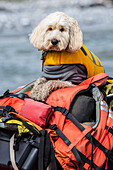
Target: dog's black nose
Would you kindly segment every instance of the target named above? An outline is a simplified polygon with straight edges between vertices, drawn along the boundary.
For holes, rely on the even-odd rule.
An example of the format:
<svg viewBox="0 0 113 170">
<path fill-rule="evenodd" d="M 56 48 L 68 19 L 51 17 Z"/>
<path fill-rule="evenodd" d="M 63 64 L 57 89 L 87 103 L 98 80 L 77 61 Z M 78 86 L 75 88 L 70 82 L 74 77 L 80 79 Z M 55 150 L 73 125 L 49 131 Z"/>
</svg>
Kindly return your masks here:
<svg viewBox="0 0 113 170">
<path fill-rule="evenodd" d="M 58 44 L 58 40 L 56 39 L 52 39 L 51 42 L 53 45 L 57 45 Z"/>
</svg>

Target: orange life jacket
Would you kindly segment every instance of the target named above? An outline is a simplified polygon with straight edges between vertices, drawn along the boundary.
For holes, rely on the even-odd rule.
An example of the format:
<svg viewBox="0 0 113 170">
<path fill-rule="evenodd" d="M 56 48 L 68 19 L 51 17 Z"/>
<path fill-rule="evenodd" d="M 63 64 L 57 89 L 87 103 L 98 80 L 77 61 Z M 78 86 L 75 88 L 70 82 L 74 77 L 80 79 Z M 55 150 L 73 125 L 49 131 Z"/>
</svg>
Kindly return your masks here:
<svg viewBox="0 0 113 170">
<path fill-rule="evenodd" d="M 77 86 L 68 88 L 60 89 L 52 93 L 48 98 L 46 102 L 50 105 L 57 106 L 66 107 L 58 111 L 57 108 L 51 117 L 49 123 L 52 127 L 45 129 L 49 132 L 51 141 L 53 145 L 55 151 L 55 155 L 58 160 L 62 166 L 64 170 L 73 169 L 78 169 L 82 170 L 82 165 L 83 163 L 84 169 L 88 170 L 90 164 L 94 168 L 99 170 L 103 165 L 108 157 L 112 156 L 111 151 L 110 151 L 113 147 L 113 131 L 112 127 L 113 121 L 113 113 L 109 110 L 107 105 L 103 98 L 96 102 L 99 104 L 100 112 L 99 116 L 100 120 L 96 123 L 96 127 L 91 127 L 85 124 L 81 124 L 75 120 L 71 119 L 71 116 L 68 111 L 75 96 L 80 92 L 85 90 L 87 91 L 91 84 L 95 84 L 96 86 L 100 86 L 106 83 L 108 77 L 106 73 L 101 73 L 97 75 L 86 80 Z M 18 97 L 13 98 L 9 96 L 0 100 L 0 106 L 4 106 L 9 105 L 15 108 L 16 112 L 21 112 L 20 111 L 25 101 L 21 98 L 27 97 L 26 94 L 30 95 L 30 91 L 26 92 L 24 96 L 19 92 L 24 92 L 19 89 L 21 91 L 16 90 Z M 29 120 L 20 115 L 19 114 L 18 116 L 26 121 Z M 35 127 L 40 130 L 40 127 L 34 123 Z M 8 96 L 8 91 L 4 95 Z M 93 154 L 93 159 L 91 158 Z M 68 110 L 64 109 L 67 108 Z M 82 163 L 81 161 L 82 158 Z"/>
<path fill-rule="evenodd" d="M 113 131 L 112 127 L 113 123 L 113 112 L 110 111 L 107 104 L 103 99 L 102 94 L 100 98 L 97 97 L 97 102 L 96 100 L 98 111 L 98 123 L 97 121 L 94 127 L 92 127 L 82 123 L 79 123 L 67 110 L 61 111 L 59 108 L 59 111 L 55 111 L 52 116 L 50 121 L 49 122 L 50 126 L 48 127 L 52 129 L 52 131 L 48 130 L 50 133 L 51 140 L 53 144 L 56 156 L 56 157 L 62 166 L 64 170 L 71 169 L 78 169 L 82 170 L 82 169 L 88 170 L 90 166 L 95 169 L 101 169 L 103 165 L 106 161 L 108 156 L 110 159 L 113 156 L 111 152 L 111 150 L 113 147 Z M 52 93 L 48 98 L 46 102 L 50 105 L 57 106 L 65 107 L 65 108 L 69 109 L 73 100 L 76 95 L 85 90 L 87 91 L 91 84 L 95 84 L 96 86 L 100 86 L 104 84 L 107 80 L 108 76 L 104 73 L 101 73 L 91 78 L 86 80 L 77 86 L 57 90 Z M 71 168 L 69 167 L 70 165 L 71 163 Z M 83 163 L 83 168 L 82 167 L 81 163 L 82 165 Z M 82 159 L 82 161 L 79 160 Z M 56 130 L 56 135 L 55 133 Z"/>
</svg>

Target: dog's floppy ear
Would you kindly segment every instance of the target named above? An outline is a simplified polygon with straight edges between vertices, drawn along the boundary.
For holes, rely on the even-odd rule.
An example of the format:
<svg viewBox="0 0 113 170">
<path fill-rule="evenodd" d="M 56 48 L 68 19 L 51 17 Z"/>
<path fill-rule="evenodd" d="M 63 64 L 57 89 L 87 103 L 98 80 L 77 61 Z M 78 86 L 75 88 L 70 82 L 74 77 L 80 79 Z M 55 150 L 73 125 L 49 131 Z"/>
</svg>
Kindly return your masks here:
<svg viewBox="0 0 113 170">
<path fill-rule="evenodd" d="M 70 38 L 69 39 L 69 43 L 67 49 L 68 52 L 73 52 L 78 51 L 81 47 L 83 43 L 83 37 L 82 32 L 77 22 L 77 21 L 70 17 L 69 18 L 69 34 Z"/>
<path fill-rule="evenodd" d="M 43 50 L 43 43 L 44 31 L 42 25 L 41 27 L 42 23 L 42 21 L 33 31 L 31 35 L 30 33 L 30 42 L 37 48 L 39 49 L 37 50 Z"/>
</svg>

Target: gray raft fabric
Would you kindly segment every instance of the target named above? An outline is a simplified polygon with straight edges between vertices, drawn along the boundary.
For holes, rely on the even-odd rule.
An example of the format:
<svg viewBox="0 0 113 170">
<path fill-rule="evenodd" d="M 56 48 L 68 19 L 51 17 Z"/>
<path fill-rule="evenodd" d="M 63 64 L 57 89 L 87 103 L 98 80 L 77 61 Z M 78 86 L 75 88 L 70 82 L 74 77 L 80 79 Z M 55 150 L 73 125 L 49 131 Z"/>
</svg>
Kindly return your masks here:
<svg viewBox="0 0 113 170">
<path fill-rule="evenodd" d="M 57 79 L 66 81 L 70 81 L 74 84 L 78 84 L 80 83 L 87 78 L 87 71 L 85 67 L 86 66 L 84 66 L 80 64 L 66 64 L 64 65 L 52 65 L 50 66 L 44 65 L 42 76 L 43 77 L 44 77 L 48 80 L 53 80 Z"/>
</svg>

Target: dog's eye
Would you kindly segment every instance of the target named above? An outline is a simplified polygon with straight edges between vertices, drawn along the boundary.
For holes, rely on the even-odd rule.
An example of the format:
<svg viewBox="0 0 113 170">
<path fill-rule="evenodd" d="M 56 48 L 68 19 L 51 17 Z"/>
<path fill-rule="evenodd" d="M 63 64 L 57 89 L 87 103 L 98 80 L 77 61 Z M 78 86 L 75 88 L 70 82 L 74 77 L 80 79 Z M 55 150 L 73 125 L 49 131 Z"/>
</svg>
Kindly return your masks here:
<svg viewBox="0 0 113 170">
<path fill-rule="evenodd" d="M 48 31 L 52 31 L 52 30 L 51 26 L 49 29 L 48 27 Z"/>
<path fill-rule="evenodd" d="M 64 28 L 61 28 L 60 31 L 63 32 L 64 30 Z"/>
</svg>

